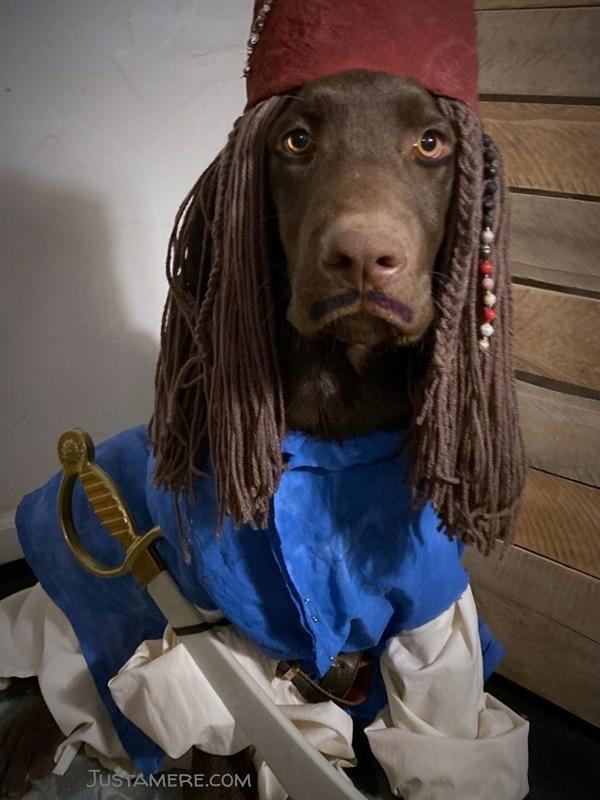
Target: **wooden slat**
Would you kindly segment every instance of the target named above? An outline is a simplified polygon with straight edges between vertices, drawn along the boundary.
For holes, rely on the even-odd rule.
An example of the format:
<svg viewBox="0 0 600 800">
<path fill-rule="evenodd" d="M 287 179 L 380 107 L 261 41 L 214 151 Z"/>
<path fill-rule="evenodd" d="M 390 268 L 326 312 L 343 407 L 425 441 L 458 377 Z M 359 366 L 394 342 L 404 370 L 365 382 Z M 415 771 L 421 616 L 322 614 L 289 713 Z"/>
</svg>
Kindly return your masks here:
<svg viewBox="0 0 600 800">
<path fill-rule="evenodd" d="M 525 286 L 515 285 L 514 289 L 515 311 L 514 323 L 515 339 L 515 363 L 517 369 L 545 377 L 594 389 L 600 390 L 600 300 L 564 294 L 559 292 Z"/>
<path fill-rule="evenodd" d="M 546 8 L 557 8 L 575 6 L 600 6 L 600 0 L 476 0 L 475 5 L 476 10 L 518 9 L 535 7 Z"/>
<path fill-rule="evenodd" d="M 550 619 L 542 612 L 532 611 L 523 607 L 520 603 L 507 600 L 501 595 L 475 584 L 474 589 L 478 610 L 507 649 L 507 656 L 498 669 L 500 674 L 595 725 L 600 725 L 600 689 L 598 665 L 600 661 L 600 644 Z"/>
<path fill-rule="evenodd" d="M 594 196 L 600 196 L 600 106 L 579 106 L 544 103 L 531 103 L 483 102 L 480 107 L 485 129 L 493 137 L 504 156 L 508 184 L 515 187 Z"/>
<path fill-rule="evenodd" d="M 528 472 L 522 508 L 518 520 L 516 543 L 528 550 L 600 579 L 600 490 L 530 468 Z M 598 599 L 598 640 L 600 643 L 600 593 Z"/>
<path fill-rule="evenodd" d="M 600 581 L 513 545 L 504 553 L 493 553 L 486 558 L 470 549 L 465 556 L 465 565 L 469 571 L 478 610 L 507 650 L 507 656 L 500 666 L 499 673 L 596 725 L 600 724 L 600 618 L 597 611 L 600 606 Z"/>
<path fill-rule="evenodd" d="M 530 552 L 514 544 L 504 552 L 499 547 L 488 556 L 484 556 L 469 547 L 464 558 L 464 564 L 470 574 L 472 584 L 476 587 L 482 587 L 528 610 L 540 613 L 554 622 L 600 644 L 600 616 L 597 612 L 600 607 L 600 583 L 597 579 Z M 492 626 L 492 619 L 486 620 Z"/>
<path fill-rule="evenodd" d="M 600 203 L 554 197 L 548 197 L 514 193 L 510 196 L 511 210 L 511 269 L 514 276 L 579 289 L 600 292 Z"/>
<path fill-rule="evenodd" d="M 479 56 L 480 60 L 480 90 L 482 94 L 506 95 L 598 97 L 598 75 L 600 71 L 600 8 L 568 8 L 564 9 L 547 9 L 484 11 L 478 13 Z"/>
<path fill-rule="evenodd" d="M 600 401 L 568 395 L 519 381 L 517 385 L 519 399 L 521 422 L 526 448 L 528 463 L 533 467 L 600 488 Z M 600 529 L 600 517 L 596 523 Z"/>
</svg>

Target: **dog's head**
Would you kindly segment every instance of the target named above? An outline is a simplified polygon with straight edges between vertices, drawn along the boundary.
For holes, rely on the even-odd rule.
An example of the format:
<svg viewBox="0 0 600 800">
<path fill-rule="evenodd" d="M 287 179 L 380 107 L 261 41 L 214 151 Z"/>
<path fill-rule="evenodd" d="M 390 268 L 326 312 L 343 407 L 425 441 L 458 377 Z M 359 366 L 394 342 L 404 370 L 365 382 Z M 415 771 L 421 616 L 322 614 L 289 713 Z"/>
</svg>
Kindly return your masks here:
<svg viewBox="0 0 600 800">
<path fill-rule="evenodd" d="M 156 459 L 155 481 L 167 490 L 192 492 L 203 448 L 210 447 L 220 513 L 233 515 L 239 523 L 264 524 L 283 468 L 281 446 L 286 424 L 279 341 L 282 320 L 305 340 L 329 337 L 353 347 L 408 347 L 418 342 L 427 366 L 419 375 L 410 433 L 412 485 L 418 500 L 431 500 L 450 533 L 484 546 L 511 535 L 523 482 L 523 462 L 511 365 L 510 300 L 501 158 L 471 109 L 458 100 L 433 96 L 413 80 L 354 70 L 308 84 L 294 95 L 274 96 L 254 106 L 237 120 L 226 147 L 200 178 L 180 208 L 171 237 L 167 267 L 170 290 L 164 314 L 151 435 Z M 491 353 L 481 353 L 482 291 L 480 268 L 484 206 L 495 233 L 494 267 L 496 314 Z M 495 158 L 494 202 L 484 193 L 484 149 Z"/>
<path fill-rule="evenodd" d="M 455 132 L 431 94 L 414 81 L 380 73 L 354 70 L 316 81 L 302 88 L 277 118 L 268 137 L 270 184 L 287 265 L 290 294 L 286 317 L 302 336 L 328 335 L 347 343 L 371 347 L 384 341 L 399 346 L 413 344 L 423 336 L 433 319 L 432 273 L 443 238 L 454 173 Z"/>
</svg>

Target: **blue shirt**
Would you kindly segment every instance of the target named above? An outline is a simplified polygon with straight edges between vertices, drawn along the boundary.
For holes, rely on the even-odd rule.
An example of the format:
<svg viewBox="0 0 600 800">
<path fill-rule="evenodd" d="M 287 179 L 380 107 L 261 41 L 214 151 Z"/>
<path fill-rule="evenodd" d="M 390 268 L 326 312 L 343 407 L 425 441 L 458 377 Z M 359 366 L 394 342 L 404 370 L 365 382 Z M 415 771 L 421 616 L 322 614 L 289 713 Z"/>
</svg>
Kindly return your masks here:
<svg viewBox="0 0 600 800">
<path fill-rule="evenodd" d="M 163 535 L 156 546 L 185 597 L 202 608 L 218 608 L 272 659 L 299 660 L 312 675 L 323 675 L 339 652 L 367 649 L 378 655 L 391 635 L 420 626 L 439 615 L 463 594 L 469 580 L 460 562 L 461 545 L 445 536 L 430 504 L 416 511 L 412 506 L 401 432 L 381 432 L 336 444 L 291 431 L 282 445 L 286 467 L 271 505 L 267 530 L 254 531 L 247 525 L 237 529 L 229 517 L 218 536 L 214 482 L 208 460 L 203 466 L 209 477 L 197 479 L 194 504 L 184 495 L 180 501 L 182 527 L 191 558 L 186 563 L 175 521 L 174 496 L 153 486 L 154 463 L 144 425 L 121 433 L 97 447 L 96 460 L 118 483 L 142 532 L 158 523 Z M 56 514 L 56 501 L 60 479 L 58 474 L 48 484 L 24 498 L 16 516 L 22 550 L 45 590 L 70 619 L 87 662 L 126 751 L 138 768 L 149 774 L 159 767 L 163 752 L 118 711 L 105 685 L 145 638 L 160 638 L 166 621 L 148 594 L 129 576 L 108 580 L 92 576 L 75 563 L 63 540 Z M 83 542 L 95 556 L 108 563 L 119 563 L 120 546 L 101 528 L 79 487 L 74 495 L 74 517 Z M 386 702 L 380 674 L 376 673 L 368 700 L 352 713 L 363 722 L 369 722 Z M 487 629 L 481 628 L 487 674 L 495 666 L 499 652 Z"/>
</svg>

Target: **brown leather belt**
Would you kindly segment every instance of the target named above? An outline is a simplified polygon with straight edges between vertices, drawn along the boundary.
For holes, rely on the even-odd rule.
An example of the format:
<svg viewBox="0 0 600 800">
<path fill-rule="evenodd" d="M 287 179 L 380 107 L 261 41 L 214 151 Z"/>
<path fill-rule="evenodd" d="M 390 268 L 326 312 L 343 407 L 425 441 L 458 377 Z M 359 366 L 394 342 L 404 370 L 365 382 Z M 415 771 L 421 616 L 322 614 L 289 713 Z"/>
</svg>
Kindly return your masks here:
<svg viewBox="0 0 600 800">
<path fill-rule="evenodd" d="M 279 678 L 290 680 L 302 695 L 306 701 L 315 703 L 330 700 L 340 705 L 349 707 L 361 704 L 367 697 L 370 681 L 370 663 L 368 657 L 361 651 L 350 653 L 342 653 L 338 655 L 334 664 L 321 679 L 315 680 L 301 670 L 296 662 L 280 661 L 276 671 Z"/>
<path fill-rule="evenodd" d="M 297 662 L 279 661 L 276 672 L 278 677 L 291 681 L 307 702 L 315 703 L 330 700 L 345 708 L 361 704 L 367 698 L 370 682 L 370 661 L 363 651 L 348 653 L 340 653 L 332 666 L 321 679 L 316 680 L 300 669 Z M 186 627 L 173 629 L 178 636 L 190 635 L 206 631 L 215 627 L 232 624 L 227 618 L 211 623 L 200 623 Z"/>
</svg>

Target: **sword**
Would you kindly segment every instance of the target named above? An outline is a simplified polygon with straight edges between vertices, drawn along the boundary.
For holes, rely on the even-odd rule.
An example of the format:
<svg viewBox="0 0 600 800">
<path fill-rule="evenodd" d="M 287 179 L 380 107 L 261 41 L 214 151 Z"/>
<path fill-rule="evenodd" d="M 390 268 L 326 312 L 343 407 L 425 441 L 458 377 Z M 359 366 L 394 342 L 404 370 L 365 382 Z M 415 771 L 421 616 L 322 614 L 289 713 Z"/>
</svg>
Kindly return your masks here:
<svg viewBox="0 0 600 800">
<path fill-rule="evenodd" d="M 141 535 L 118 487 L 109 475 L 94 462 L 94 442 L 86 432 L 76 429 L 62 434 L 58 442 L 58 455 L 63 468 L 63 475 L 58 497 L 58 514 L 65 541 L 75 559 L 89 572 L 100 577 L 109 578 L 131 573 L 141 587 L 147 590 L 165 617 L 174 628 L 192 627 L 205 622 L 196 608 L 182 596 L 152 544 L 161 535 L 158 526 Z M 269 765 L 284 788 L 294 800 L 312 800 L 316 797 L 325 797 L 329 800 L 364 800 L 364 796 L 321 755 L 247 673 L 227 647 L 212 630 L 184 635 L 182 641 L 242 731 Z M 73 490 L 79 480 L 93 511 L 103 526 L 119 543 L 126 552 L 120 566 L 110 567 L 100 562 L 85 549 L 74 524 L 72 506 Z"/>
</svg>

